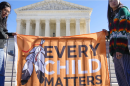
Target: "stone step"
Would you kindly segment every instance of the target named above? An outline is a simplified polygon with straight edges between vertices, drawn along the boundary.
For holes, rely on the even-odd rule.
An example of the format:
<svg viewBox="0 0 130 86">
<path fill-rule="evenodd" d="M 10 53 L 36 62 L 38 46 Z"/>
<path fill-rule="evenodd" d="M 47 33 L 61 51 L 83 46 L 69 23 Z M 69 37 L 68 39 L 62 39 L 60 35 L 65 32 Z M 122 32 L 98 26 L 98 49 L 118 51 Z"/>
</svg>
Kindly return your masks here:
<svg viewBox="0 0 130 86">
<path fill-rule="evenodd" d="M 111 78 L 116 78 L 116 74 L 111 73 Z"/>
<path fill-rule="evenodd" d="M 110 66 L 110 70 L 111 68 L 112 70 L 115 69 L 114 66 Z M 108 68 L 109 70 L 109 65 Z"/>
<path fill-rule="evenodd" d="M 112 70 L 111 68 L 110 72 L 111 74 L 115 74 L 115 70 L 114 69 Z M 108 71 L 109 71 L 109 70 L 108 69 Z"/>
<path fill-rule="evenodd" d="M 113 74 L 115 74 L 115 70 L 111 70 L 109 71 Z"/>
<path fill-rule="evenodd" d="M 6 68 L 5 72 L 8 73 L 12 73 L 12 69 L 7 70 Z M 15 68 L 13 71 L 14 72 L 16 72 Z"/>
<path fill-rule="evenodd" d="M 117 81 L 117 79 L 115 78 L 111 78 L 111 83 L 116 83 Z"/>
<path fill-rule="evenodd" d="M 11 86 L 11 82 L 5 82 L 5 85 L 3 86 Z M 15 82 L 12 82 L 12 86 L 15 86 Z"/>
<path fill-rule="evenodd" d="M 6 64 L 13 64 L 13 61 L 6 61 Z M 14 63 L 15 63 L 15 62 L 14 61 Z"/>
<path fill-rule="evenodd" d="M 114 64 L 110 64 L 110 67 L 114 67 Z M 109 68 L 109 65 L 108 66 Z"/>
<path fill-rule="evenodd" d="M 119 86 L 118 83 L 111 83 L 111 86 Z"/>
<path fill-rule="evenodd" d="M 12 70 L 12 66 L 8 67 L 10 66 L 6 66 L 6 69 L 4 70 L 10 70 L 11 69 Z M 15 65 L 14 68 L 13 69 L 15 69 Z"/>
<path fill-rule="evenodd" d="M 12 75 L 12 73 L 5 73 L 6 78 L 7 77 L 11 77 Z M 13 77 L 16 77 L 16 73 L 13 73 Z"/>
<path fill-rule="evenodd" d="M 113 65 L 112 68 L 110 65 L 110 69 L 113 70 L 115 69 Z M 109 65 L 108 68 L 109 70 Z"/>
<path fill-rule="evenodd" d="M 6 66 L 7 67 L 12 67 L 13 63 L 9 64 L 11 63 L 7 63 Z M 14 65 L 15 67 L 15 64 Z"/>
<path fill-rule="evenodd" d="M 5 77 L 5 82 L 11 82 L 11 79 L 12 77 Z M 16 79 L 16 77 L 13 77 L 13 81 L 14 83 Z"/>
</svg>

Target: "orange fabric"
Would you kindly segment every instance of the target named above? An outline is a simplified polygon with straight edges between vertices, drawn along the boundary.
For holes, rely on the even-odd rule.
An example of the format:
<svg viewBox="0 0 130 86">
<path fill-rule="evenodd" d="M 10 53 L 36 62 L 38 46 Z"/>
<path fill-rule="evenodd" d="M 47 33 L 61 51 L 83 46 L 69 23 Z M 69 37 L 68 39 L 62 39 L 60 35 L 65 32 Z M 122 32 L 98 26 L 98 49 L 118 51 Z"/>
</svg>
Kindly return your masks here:
<svg viewBox="0 0 130 86">
<path fill-rule="evenodd" d="M 46 37 L 38 36 L 22 35 L 18 34 L 17 37 L 18 52 L 17 69 L 17 76 L 16 78 L 17 82 L 17 86 L 110 86 L 109 74 L 108 69 L 106 54 L 106 49 L 105 34 L 102 32 L 96 32 L 98 33 L 86 34 L 73 36 L 55 37 Z M 33 72 L 27 83 L 25 85 L 21 85 L 21 80 L 22 72 L 24 65 L 26 62 L 26 57 L 31 53 L 29 53 L 34 47 L 39 46 L 40 43 L 42 39 L 45 40 L 45 41 L 42 46 L 45 50 L 45 46 L 52 46 L 54 47 L 53 48 L 48 48 L 47 51 L 53 51 L 49 53 L 47 53 L 47 56 L 53 56 L 53 58 L 46 58 L 45 56 L 45 63 L 48 61 L 52 61 L 55 63 L 53 64 L 50 63 L 46 65 L 45 70 L 49 71 L 47 72 L 55 71 L 53 72 L 55 73 L 50 75 L 45 72 L 45 75 L 43 83 L 40 83 L 37 77 L 37 76 L 34 65 L 33 63 Z M 58 73 L 57 70 L 58 61 L 60 62 L 60 66 L 66 66 L 67 62 L 68 62 L 67 70 L 65 69 L 67 68 L 60 69 L 60 74 L 56 74 Z M 58 57 L 56 49 L 54 48 L 55 46 L 57 46 L 60 54 L 64 45 L 65 47 L 65 49 L 61 58 Z M 94 57 L 94 53 L 90 46 L 91 44 L 94 49 L 96 47 L 99 42 L 99 46 L 98 46 L 96 51 L 96 55 Z M 81 52 L 79 53 L 80 48 L 81 48 L 81 51 L 85 51 L 85 47 L 80 47 L 81 44 L 87 46 L 87 50 L 85 53 Z M 96 70 L 99 66 L 101 67 L 98 71 L 92 73 L 91 68 L 92 66 L 92 70 Z M 95 61 L 90 61 L 92 60 L 96 60 L 100 62 L 101 64 L 101 66 Z M 77 57 L 68 57 L 68 53 L 70 56 L 74 56 L 75 55 Z M 75 45 L 77 47 L 73 47 L 69 48 L 68 46 L 73 46 Z M 71 52 L 68 52 L 69 49 Z M 68 71 L 68 74 L 65 72 Z M 79 57 L 80 55 L 81 53 L 81 57 Z M 71 51 L 75 50 L 74 52 Z M 85 55 L 86 53 L 87 57 Z M 73 62 L 75 62 L 75 64 L 74 64 Z M 89 64 L 93 63 L 92 64 L 92 65 Z M 73 66 L 72 66 L 73 64 L 75 65 Z M 47 81 L 48 79 L 48 83 Z"/>
</svg>

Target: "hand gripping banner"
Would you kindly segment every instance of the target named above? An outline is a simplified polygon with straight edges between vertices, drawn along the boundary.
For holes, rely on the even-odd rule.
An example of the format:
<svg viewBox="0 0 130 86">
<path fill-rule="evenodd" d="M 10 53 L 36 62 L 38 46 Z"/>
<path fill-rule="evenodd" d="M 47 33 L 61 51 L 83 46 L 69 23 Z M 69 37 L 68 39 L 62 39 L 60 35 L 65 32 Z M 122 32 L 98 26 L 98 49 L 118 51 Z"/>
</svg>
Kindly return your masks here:
<svg viewBox="0 0 130 86">
<path fill-rule="evenodd" d="M 31 36 L 29 35 L 19 35 L 19 33 L 15 39 L 15 53 L 16 63 L 15 61 L 16 69 L 16 86 L 110 86 L 109 74 L 108 69 L 106 54 L 105 34 L 102 32 L 97 32 L 97 33 L 78 35 L 74 36 L 54 37 Z"/>
</svg>

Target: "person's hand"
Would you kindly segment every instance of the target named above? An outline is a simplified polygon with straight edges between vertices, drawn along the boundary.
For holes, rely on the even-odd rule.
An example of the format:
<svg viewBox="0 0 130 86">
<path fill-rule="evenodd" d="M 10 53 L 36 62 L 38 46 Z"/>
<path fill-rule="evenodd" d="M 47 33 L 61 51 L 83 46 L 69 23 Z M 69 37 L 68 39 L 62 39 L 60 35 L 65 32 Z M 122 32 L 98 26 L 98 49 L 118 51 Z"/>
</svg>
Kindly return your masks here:
<svg viewBox="0 0 130 86">
<path fill-rule="evenodd" d="M 12 33 L 13 36 L 18 34 L 16 33 Z"/>
<path fill-rule="evenodd" d="M 117 59 L 121 59 L 123 55 L 122 53 L 116 52 L 116 57 Z"/>
<path fill-rule="evenodd" d="M 10 37 L 6 34 L 7 35 L 7 39 Z"/>
<path fill-rule="evenodd" d="M 106 29 L 102 29 L 103 32 L 105 32 L 105 35 L 108 36 L 108 31 Z"/>
</svg>

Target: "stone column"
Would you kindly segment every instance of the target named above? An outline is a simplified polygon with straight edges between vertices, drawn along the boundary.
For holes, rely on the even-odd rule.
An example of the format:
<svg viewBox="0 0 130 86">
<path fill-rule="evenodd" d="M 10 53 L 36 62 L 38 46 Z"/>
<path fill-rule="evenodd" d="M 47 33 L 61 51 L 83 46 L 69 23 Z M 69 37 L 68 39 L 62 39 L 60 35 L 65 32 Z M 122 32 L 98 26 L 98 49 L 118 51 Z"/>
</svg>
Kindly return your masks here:
<svg viewBox="0 0 130 86">
<path fill-rule="evenodd" d="M 60 19 L 56 19 L 56 37 L 60 36 Z"/>
<path fill-rule="evenodd" d="M 85 23 L 86 25 L 86 34 L 89 34 L 90 32 L 90 19 L 86 19 Z"/>
<path fill-rule="evenodd" d="M 41 32 L 40 27 L 40 19 L 36 19 L 35 22 L 36 22 L 35 35 L 36 36 L 40 36 L 40 30 Z"/>
<path fill-rule="evenodd" d="M 70 18 L 67 18 L 66 21 L 66 36 L 70 36 Z"/>
<path fill-rule="evenodd" d="M 78 17 L 76 20 L 76 35 L 80 35 L 80 19 Z"/>
<path fill-rule="evenodd" d="M 45 36 L 50 37 L 50 19 L 46 19 L 45 22 Z"/>
<path fill-rule="evenodd" d="M 17 23 L 17 27 L 16 31 L 18 34 L 22 34 L 21 31 L 21 27 L 20 29 L 21 25 L 21 19 L 16 19 Z"/>
<path fill-rule="evenodd" d="M 26 22 L 26 35 L 30 35 L 30 31 L 31 33 L 30 28 L 30 19 L 27 19 Z"/>
</svg>

